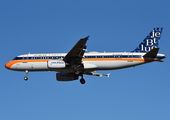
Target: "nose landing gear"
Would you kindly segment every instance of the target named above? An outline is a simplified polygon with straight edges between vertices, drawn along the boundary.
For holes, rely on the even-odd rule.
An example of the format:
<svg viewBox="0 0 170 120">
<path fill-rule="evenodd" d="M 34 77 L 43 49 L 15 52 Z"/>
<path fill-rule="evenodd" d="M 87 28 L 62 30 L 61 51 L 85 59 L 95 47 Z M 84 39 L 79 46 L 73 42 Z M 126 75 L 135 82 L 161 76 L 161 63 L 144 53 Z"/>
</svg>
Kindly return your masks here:
<svg viewBox="0 0 170 120">
<path fill-rule="evenodd" d="M 28 79 L 28 77 L 25 76 L 24 79 L 26 82 Z"/>
<path fill-rule="evenodd" d="M 24 71 L 26 72 L 26 77 L 25 75 L 24 79 L 26 82 L 28 80 L 28 76 L 27 78 L 29 72 L 27 71 L 29 70 Z"/>
</svg>

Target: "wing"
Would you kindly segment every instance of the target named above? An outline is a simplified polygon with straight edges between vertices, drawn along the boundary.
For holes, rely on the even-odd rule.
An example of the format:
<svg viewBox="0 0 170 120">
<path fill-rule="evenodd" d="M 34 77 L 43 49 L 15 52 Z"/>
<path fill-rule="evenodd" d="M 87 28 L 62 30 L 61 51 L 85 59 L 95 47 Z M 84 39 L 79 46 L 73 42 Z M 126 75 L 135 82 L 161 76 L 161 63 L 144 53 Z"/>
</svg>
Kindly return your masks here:
<svg viewBox="0 0 170 120">
<path fill-rule="evenodd" d="M 72 64 L 73 66 L 75 64 L 80 65 L 82 62 L 82 58 L 84 54 L 84 51 L 85 53 L 87 46 L 86 45 L 87 39 L 88 41 L 89 35 L 88 37 L 80 39 L 75 45 L 64 58 L 64 62 L 65 61 Z"/>
</svg>

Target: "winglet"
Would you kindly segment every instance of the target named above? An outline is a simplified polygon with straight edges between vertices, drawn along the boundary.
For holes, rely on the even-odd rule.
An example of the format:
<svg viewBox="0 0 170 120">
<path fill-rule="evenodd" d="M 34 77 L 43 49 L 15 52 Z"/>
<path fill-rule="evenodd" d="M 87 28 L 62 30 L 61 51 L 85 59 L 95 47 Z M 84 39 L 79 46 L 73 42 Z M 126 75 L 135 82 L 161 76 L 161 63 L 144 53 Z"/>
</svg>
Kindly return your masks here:
<svg viewBox="0 0 170 120">
<path fill-rule="evenodd" d="M 88 40 L 90 36 L 90 35 L 84 38 Z"/>
</svg>

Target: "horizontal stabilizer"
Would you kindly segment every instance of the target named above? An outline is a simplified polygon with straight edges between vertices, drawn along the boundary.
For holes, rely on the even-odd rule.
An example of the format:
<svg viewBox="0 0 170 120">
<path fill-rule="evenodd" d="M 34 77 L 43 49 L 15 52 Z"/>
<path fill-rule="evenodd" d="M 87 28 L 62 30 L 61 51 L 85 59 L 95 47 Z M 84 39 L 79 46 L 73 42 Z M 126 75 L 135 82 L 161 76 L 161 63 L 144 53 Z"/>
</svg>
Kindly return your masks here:
<svg viewBox="0 0 170 120">
<path fill-rule="evenodd" d="M 146 53 L 143 57 L 146 58 L 156 58 L 157 54 L 159 50 L 159 48 L 153 48 L 153 49 Z"/>
<path fill-rule="evenodd" d="M 163 61 L 159 59 L 158 58 L 157 62 L 165 62 Z"/>
</svg>

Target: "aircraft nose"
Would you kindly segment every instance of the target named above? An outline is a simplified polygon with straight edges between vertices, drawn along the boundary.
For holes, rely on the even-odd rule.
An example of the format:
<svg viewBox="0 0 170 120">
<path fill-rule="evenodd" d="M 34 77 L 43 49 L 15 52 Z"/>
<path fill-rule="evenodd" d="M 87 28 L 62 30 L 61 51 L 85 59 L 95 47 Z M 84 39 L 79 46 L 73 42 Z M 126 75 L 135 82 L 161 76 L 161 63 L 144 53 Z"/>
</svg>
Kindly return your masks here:
<svg viewBox="0 0 170 120">
<path fill-rule="evenodd" d="M 11 69 L 9 68 L 13 65 L 9 62 L 8 63 L 7 62 L 5 66 L 7 69 Z"/>
</svg>

